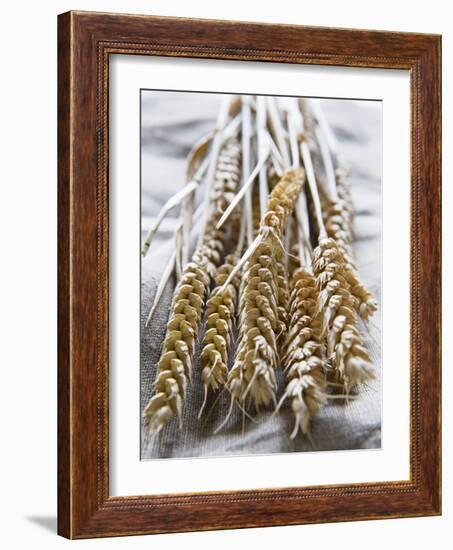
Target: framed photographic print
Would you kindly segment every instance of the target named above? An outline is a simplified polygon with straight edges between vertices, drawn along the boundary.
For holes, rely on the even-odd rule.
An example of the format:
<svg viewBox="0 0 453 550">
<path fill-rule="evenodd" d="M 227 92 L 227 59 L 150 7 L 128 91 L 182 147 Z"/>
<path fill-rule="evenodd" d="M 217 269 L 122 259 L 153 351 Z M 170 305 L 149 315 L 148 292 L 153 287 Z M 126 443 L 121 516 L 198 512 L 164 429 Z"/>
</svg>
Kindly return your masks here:
<svg viewBox="0 0 453 550">
<path fill-rule="evenodd" d="M 441 514 L 440 440 L 441 138 L 440 37 L 432 35 L 77 12 L 59 15 L 59 351 L 59 534 L 77 538 L 432 515 Z"/>
</svg>

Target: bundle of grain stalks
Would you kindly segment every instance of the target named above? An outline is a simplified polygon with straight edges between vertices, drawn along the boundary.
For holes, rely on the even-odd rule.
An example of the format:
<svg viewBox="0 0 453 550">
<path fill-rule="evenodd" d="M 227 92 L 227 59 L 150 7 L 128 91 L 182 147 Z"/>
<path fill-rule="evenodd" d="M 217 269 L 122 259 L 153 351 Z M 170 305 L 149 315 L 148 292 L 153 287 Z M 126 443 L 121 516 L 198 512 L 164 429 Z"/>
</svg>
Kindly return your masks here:
<svg viewBox="0 0 453 550">
<path fill-rule="evenodd" d="M 295 420 L 291 438 L 299 433 L 310 438 L 310 421 L 330 399 L 349 399 L 350 392 L 374 377 L 372 362 L 365 346 L 361 328 L 377 308 L 377 301 L 360 279 L 353 248 L 353 211 L 350 176 L 345 164 L 337 155 L 337 146 L 320 104 L 297 99 L 256 96 L 226 97 L 223 101 L 214 130 L 194 146 L 187 160 L 186 182 L 180 191 L 166 203 L 144 242 L 142 254 L 146 255 L 161 221 L 172 208 L 180 208 L 180 219 L 175 236 L 175 250 L 165 270 L 148 316 L 148 326 L 165 287 L 174 272 L 177 279 L 154 385 L 154 394 L 143 411 L 145 429 L 158 434 L 174 418 L 181 423 L 183 409 L 190 390 L 194 365 L 199 365 L 203 396 L 199 417 L 203 415 L 207 399 L 226 391 L 230 398 L 228 412 L 214 431 L 222 430 L 229 423 L 234 406 L 255 422 L 261 407 L 278 413 L 282 406 L 290 406 Z M 285 376 L 285 388 L 279 392 L 278 370 Z M 196 206 L 197 192 L 202 192 L 202 198 Z"/>
</svg>

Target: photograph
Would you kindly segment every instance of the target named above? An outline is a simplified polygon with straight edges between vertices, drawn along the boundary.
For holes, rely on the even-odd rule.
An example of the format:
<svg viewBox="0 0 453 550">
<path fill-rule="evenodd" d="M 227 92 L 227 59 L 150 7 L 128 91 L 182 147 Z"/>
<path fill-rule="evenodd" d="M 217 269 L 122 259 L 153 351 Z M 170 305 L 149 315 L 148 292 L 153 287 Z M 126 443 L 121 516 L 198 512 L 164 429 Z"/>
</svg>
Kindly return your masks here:
<svg viewBox="0 0 453 550">
<path fill-rule="evenodd" d="M 141 250 L 137 250 L 137 261 L 141 261 L 140 390 L 141 459 L 200 458 L 281 453 L 381 449 L 382 424 L 381 358 L 382 354 L 382 101 L 358 98 L 300 97 L 140 89 Z"/>
</svg>

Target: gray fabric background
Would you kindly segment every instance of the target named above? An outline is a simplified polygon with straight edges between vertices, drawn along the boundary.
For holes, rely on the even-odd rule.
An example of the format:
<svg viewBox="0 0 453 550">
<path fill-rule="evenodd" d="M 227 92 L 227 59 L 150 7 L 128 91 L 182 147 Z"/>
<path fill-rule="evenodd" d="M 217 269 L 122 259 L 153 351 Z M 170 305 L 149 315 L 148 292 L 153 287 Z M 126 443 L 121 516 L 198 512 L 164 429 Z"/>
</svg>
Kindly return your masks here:
<svg viewBox="0 0 453 550">
<path fill-rule="evenodd" d="M 358 398 L 349 402 L 331 401 L 311 423 L 315 448 L 299 434 L 295 441 L 288 438 L 294 422 L 287 402 L 278 415 L 272 416 L 272 411 L 259 413 L 256 424 L 246 419 L 237 408 L 226 426 L 215 436 L 213 431 L 223 419 L 229 406 L 229 397 L 225 391 L 213 408 L 214 397 L 210 399 L 201 420 L 197 419 L 203 392 L 198 366 L 195 362 L 193 384 L 189 389 L 183 416 L 182 430 L 174 420 L 157 436 L 147 436 L 142 429 L 141 459 L 281 453 L 301 451 L 379 448 L 381 444 L 381 307 L 367 327 L 362 327 L 376 370 L 376 379 L 361 391 Z M 221 98 L 216 94 L 143 91 L 142 96 L 142 238 L 166 200 L 184 184 L 185 158 L 194 142 L 213 127 Z M 323 100 L 323 107 L 341 147 L 341 152 L 351 165 L 353 184 L 352 190 L 355 209 L 355 248 L 361 277 L 374 292 L 381 306 L 381 106 L 378 102 L 345 100 Z M 142 262 L 141 319 L 141 411 L 151 396 L 174 284 L 172 279 L 149 326 L 144 326 L 161 274 L 174 248 L 173 235 L 178 213 L 177 209 L 164 220 L 147 256 Z M 285 384 L 280 374 L 280 396 Z"/>
</svg>

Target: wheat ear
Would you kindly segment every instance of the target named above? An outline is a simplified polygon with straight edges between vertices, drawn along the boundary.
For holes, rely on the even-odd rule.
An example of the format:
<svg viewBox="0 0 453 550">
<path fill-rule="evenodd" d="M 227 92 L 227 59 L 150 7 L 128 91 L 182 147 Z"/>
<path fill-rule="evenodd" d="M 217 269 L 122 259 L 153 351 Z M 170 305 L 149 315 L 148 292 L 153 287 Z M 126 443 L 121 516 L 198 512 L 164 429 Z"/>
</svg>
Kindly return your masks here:
<svg viewBox="0 0 453 550">
<path fill-rule="evenodd" d="M 201 363 L 201 377 L 204 388 L 204 400 L 200 412 L 200 416 L 205 405 L 209 389 L 215 391 L 226 384 L 228 373 L 228 360 L 232 345 L 234 317 L 237 309 L 238 295 L 240 276 L 236 275 L 224 289 L 223 286 L 238 260 L 238 254 L 231 254 L 226 257 L 224 264 L 218 268 L 215 279 L 216 284 L 209 297 L 206 308 L 206 324 L 200 357 Z"/>
<path fill-rule="evenodd" d="M 344 256 L 333 239 L 328 238 L 320 241 L 319 247 L 313 253 L 313 268 L 318 277 L 318 286 L 321 290 L 318 309 L 324 307 L 324 320 L 323 331 L 327 331 L 327 353 L 336 374 L 337 381 L 342 383 L 347 394 L 352 386 L 366 382 L 375 377 L 370 355 L 364 346 L 363 337 L 357 328 L 357 299 L 351 291 L 351 287 L 347 279 L 350 269 L 344 260 Z"/>
<path fill-rule="evenodd" d="M 332 325 L 328 338 L 328 349 L 337 377 L 338 381 L 342 382 L 347 394 L 352 386 L 366 382 L 374 377 L 374 372 L 369 354 L 364 345 L 363 337 L 356 327 L 356 317 L 353 309 L 347 303 L 347 297 L 344 297 L 333 321 Z"/>
<path fill-rule="evenodd" d="M 318 246 L 313 252 L 312 260 L 314 273 L 317 279 L 317 286 L 319 291 L 318 312 L 322 313 L 323 320 L 321 334 L 323 336 L 327 336 L 328 346 L 328 354 L 333 365 L 338 378 L 344 385 L 346 392 L 354 385 L 369 380 L 374 376 L 370 357 L 363 345 L 363 337 L 357 329 L 356 299 L 351 292 L 351 288 L 345 276 L 348 270 L 342 252 L 337 245 L 335 239 L 328 238 L 321 238 Z"/>
<path fill-rule="evenodd" d="M 304 170 L 288 170 L 271 193 L 265 213 L 261 221 L 257 245 L 245 264 L 240 296 L 240 327 L 239 342 L 233 367 L 228 376 L 227 386 L 232 396 L 232 404 L 235 399 L 244 409 L 248 394 L 256 409 L 271 402 L 276 403 L 276 386 L 275 369 L 278 363 L 277 341 L 282 329 L 278 308 L 286 305 L 279 302 L 286 297 L 279 287 L 279 263 L 283 262 L 284 254 L 281 239 L 287 217 L 293 212 L 296 201 L 305 179 Z"/>
<path fill-rule="evenodd" d="M 347 279 L 351 286 L 351 291 L 357 300 L 357 310 L 359 314 L 365 321 L 376 312 L 378 305 L 376 300 L 373 294 L 359 278 L 358 271 L 354 260 L 354 256 L 351 244 L 349 257 L 347 258 L 350 269 L 348 268 Z M 336 170 L 338 195 L 344 206 L 342 212 L 349 227 L 349 237 L 352 244 L 353 238 L 353 206 L 351 192 L 350 172 L 344 163 L 340 160 Z"/>
<path fill-rule="evenodd" d="M 282 359 L 287 380 L 286 388 L 276 410 L 289 398 L 294 416 L 294 427 L 290 437 L 295 438 L 299 430 L 310 438 L 310 420 L 326 402 L 323 351 L 321 332 L 320 316 L 317 311 L 318 293 L 315 276 L 303 267 L 292 269 L 291 290 L 289 299 L 288 330 L 284 345 L 285 354 Z M 300 193 L 293 218 L 288 219 L 290 223 L 287 232 L 290 249 L 292 237 L 299 253 L 299 261 L 301 266 L 305 265 L 306 251 L 306 244 L 309 236 L 309 226 L 303 221 L 309 218 L 303 215 L 306 211 L 304 195 Z M 297 130 L 297 124 L 292 123 L 291 112 L 297 117 L 297 111 L 292 104 L 287 104 L 287 116 L 293 163 L 296 167 L 300 163 Z M 297 219 L 298 223 L 294 227 L 290 224 Z"/>
<path fill-rule="evenodd" d="M 343 383 L 346 393 L 354 385 L 373 378 L 374 374 L 372 368 L 371 360 L 363 345 L 363 338 L 355 326 L 357 322 L 356 314 L 357 306 L 357 298 L 351 293 L 351 285 L 346 278 L 351 271 L 347 265 L 344 254 L 334 239 L 328 237 L 324 223 L 318 189 L 310 154 L 307 143 L 302 140 L 301 151 L 307 173 L 307 180 L 310 188 L 316 220 L 320 230 L 318 245 L 312 254 L 312 262 L 314 274 L 316 278 L 319 295 L 317 311 L 322 314 L 322 321 L 321 337 L 327 336 L 330 346 L 330 362 L 334 364 L 338 379 Z"/>
<path fill-rule="evenodd" d="M 293 274 L 291 284 L 288 333 L 285 343 L 285 354 L 282 361 L 288 382 L 278 407 L 287 399 L 291 399 L 291 406 L 295 419 L 294 429 L 290 437 L 295 438 L 299 430 L 305 435 L 309 435 L 310 420 L 327 401 L 325 391 L 326 386 L 323 365 L 320 316 L 317 310 L 318 300 L 318 291 L 315 278 L 306 268 L 299 268 Z"/>
<path fill-rule="evenodd" d="M 213 189 L 214 208 L 205 225 L 205 231 L 201 244 L 195 252 L 191 262 L 184 267 L 181 278 L 174 293 L 161 356 L 157 366 L 157 377 L 154 384 L 154 394 L 143 411 L 145 429 L 157 433 L 176 415 L 181 419 L 181 415 L 186 391 L 187 380 L 191 378 L 195 343 L 201 318 L 204 300 L 210 283 L 210 277 L 215 275 L 216 268 L 222 260 L 225 245 L 227 228 L 216 229 L 216 225 L 228 200 L 227 195 L 239 181 L 240 173 L 240 146 L 236 139 L 232 138 L 222 148 L 218 160 Z"/>
<path fill-rule="evenodd" d="M 367 320 L 377 311 L 377 302 L 373 294 L 360 279 L 356 265 L 352 246 L 353 240 L 353 211 L 352 200 L 350 190 L 350 183 L 349 172 L 343 165 L 336 169 L 338 201 L 330 202 L 324 196 L 324 216 L 326 232 L 328 236 L 334 239 L 338 247 L 342 253 L 345 266 L 344 276 L 350 286 L 350 290 L 352 294 L 356 299 L 354 305 L 355 309 L 362 319 Z"/>
<path fill-rule="evenodd" d="M 344 275 L 349 284 L 351 292 L 355 299 L 354 306 L 360 317 L 365 321 L 376 312 L 378 305 L 373 294 L 360 279 L 354 258 L 353 245 L 353 221 L 354 211 L 351 193 L 350 171 L 337 153 L 338 147 L 331 128 L 323 112 L 320 101 L 312 103 L 316 112 L 313 113 L 306 102 L 302 102 L 302 110 L 306 119 L 306 125 L 312 134 L 314 128 L 321 146 L 324 162 L 328 156 L 330 161 L 325 163 L 326 171 L 330 185 L 332 199 L 324 198 L 324 209 L 323 213 L 327 235 L 335 240 L 344 257 L 345 269 Z M 329 181 L 332 179 L 330 167 L 332 156 L 337 158 L 337 166 L 334 176 L 335 181 Z M 314 123 L 316 118 L 319 126 Z"/>
</svg>

